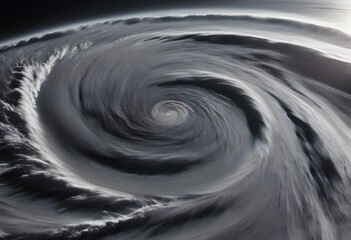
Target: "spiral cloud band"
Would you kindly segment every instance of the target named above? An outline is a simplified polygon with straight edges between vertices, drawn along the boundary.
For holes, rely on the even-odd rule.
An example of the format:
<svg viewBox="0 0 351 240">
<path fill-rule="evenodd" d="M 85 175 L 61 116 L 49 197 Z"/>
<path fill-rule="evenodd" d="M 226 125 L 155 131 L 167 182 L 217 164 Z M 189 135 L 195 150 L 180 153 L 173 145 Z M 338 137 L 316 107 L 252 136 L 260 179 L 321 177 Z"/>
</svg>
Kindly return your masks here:
<svg viewBox="0 0 351 240">
<path fill-rule="evenodd" d="M 0 48 L 0 185 L 0 239 L 280 239 L 350 239 L 351 195 L 350 181 L 351 139 L 350 119 L 351 109 L 351 36 L 341 30 L 296 19 L 273 18 L 254 15 L 206 15 L 197 15 L 132 18 L 89 25 L 76 29 L 46 34 Z"/>
</svg>

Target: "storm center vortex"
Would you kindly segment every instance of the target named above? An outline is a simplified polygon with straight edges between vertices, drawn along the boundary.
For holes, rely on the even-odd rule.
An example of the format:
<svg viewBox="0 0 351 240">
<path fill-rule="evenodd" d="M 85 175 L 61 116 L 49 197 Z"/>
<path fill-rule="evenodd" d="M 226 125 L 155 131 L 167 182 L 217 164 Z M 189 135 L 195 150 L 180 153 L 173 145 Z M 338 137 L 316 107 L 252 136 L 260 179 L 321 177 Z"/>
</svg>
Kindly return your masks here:
<svg viewBox="0 0 351 240">
<path fill-rule="evenodd" d="M 167 101 L 162 101 L 158 103 L 153 107 L 151 112 L 152 116 L 157 123 L 163 125 L 169 125 L 171 126 L 175 125 L 179 125 L 185 122 L 189 116 L 190 112 L 192 112 L 193 111 L 191 107 L 186 104 L 182 102 L 171 100 L 165 100 Z"/>
</svg>

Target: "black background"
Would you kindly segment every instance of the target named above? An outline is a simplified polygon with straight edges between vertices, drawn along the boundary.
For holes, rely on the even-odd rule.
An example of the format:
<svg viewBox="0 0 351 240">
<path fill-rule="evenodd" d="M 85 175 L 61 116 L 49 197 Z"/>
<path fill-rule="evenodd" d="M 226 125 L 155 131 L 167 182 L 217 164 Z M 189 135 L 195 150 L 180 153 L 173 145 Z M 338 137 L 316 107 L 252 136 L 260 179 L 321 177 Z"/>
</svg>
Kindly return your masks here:
<svg viewBox="0 0 351 240">
<path fill-rule="evenodd" d="M 160 10 L 178 8 L 185 8 L 190 7 L 201 8 L 205 6 L 215 6 L 219 4 L 231 4 L 237 2 L 237 0 L 228 1 L 214 0 L 130 0 L 126 1 L 116 0 L 98 0 L 94 1 L 80 0 L 43 1 L 35 0 L 13 0 L 11 1 L 0 1 L 0 13 L 1 21 L 0 40 L 5 40 L 40 30 L 81 21 L 90 20 L 100 17 L 123 14 L 154 10 Z"/>
<path fill-rule="evenodd" d="M 317 2 L 316 6 L 323 6 L 319 3 L 325 2 L 332 3 L 347 1 L 351 0 L 93 0 L 4 0 L 0 0 L 0 43 L 15 38 L 20 37 L 37 32 L 41 30 L 45 30 L 75 23 L 81 23 L 85 21 L 101 18 L 109 18 L 114 16 L 118 17 L 120 15 L 163 10 L 178 9 L 178 10 L 192 8 L 196 13 L 196 9 L 217 8 L 221 9 L 250 8 L 278 9 L 283 10 L 290 11 L 291 7 L 298 6 L 299 1 L 306 2 Z M 298 13 L 304 9 L 294 10 Z"/>
<path fill-rule="evenodd" d="M 290 2 L 290 0 L 94 0 L 59 0 L 0 0 L 0 42 L 23 36 L 35 32 L 74 23 L 78 23 L 99 18 L 104 18 L 147 11 L 154 11 L 174 9 L 185 9 L 190 8 L 194 9 L 215 8 L 219 8 L 224 9 L 242 7 L 246 8 L 255 7 L 261 7 L 266 8 L 268 3 L 271 9 L 278 2 Z"/>
</svg>

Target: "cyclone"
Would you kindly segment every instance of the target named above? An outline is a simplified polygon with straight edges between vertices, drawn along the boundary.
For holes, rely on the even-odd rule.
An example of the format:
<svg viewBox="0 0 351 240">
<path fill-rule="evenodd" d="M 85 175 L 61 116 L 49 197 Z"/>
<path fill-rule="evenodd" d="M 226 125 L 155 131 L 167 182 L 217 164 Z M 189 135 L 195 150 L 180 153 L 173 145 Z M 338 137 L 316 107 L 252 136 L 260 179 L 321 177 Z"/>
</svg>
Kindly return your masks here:
<svg viewBox="0 0 351 240">
<path fill-rule="evenodd" d="M 351 36 L 343 30 L 301 19 L 273 17 L 257 14 L 193 14 L 127 18 L 85 25 L 77 28 L 49 33 L 0 47 L 0 239 L 295 239 L 347 240 L 351 238 L 351 187 L 350 183 L 351 139 L 350 119 L 351 111 Z"/>
</svg>

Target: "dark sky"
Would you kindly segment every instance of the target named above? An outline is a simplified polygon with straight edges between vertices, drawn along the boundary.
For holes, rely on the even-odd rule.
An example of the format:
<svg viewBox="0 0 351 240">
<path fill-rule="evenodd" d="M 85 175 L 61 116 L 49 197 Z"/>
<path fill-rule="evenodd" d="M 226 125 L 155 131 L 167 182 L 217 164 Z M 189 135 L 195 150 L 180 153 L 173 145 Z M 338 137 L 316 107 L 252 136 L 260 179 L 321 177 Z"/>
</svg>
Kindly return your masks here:
<svg viewBox="0 0 351 240">
<path fill-rule="evenodd" d="M 83 22 L 86 20 L 92 20 L 96 18 L 116 16 L 129 13 L 136 13 L 145 11 L 160 10 L 190 8 L 196 8 L 200 9 L 204 8 L 213 7 L 223 8 L 254 4 L 263 5 L 261 3 L 279 1 L 289 1 L 287 0 L 93 0 L 17 0 L 1 0 L 0 7 L 0 42 L 6 40 L 26 34 L 29 34 L 33 32 L 72 23 Z"/>
<path fill-rule="evenodd" d="M 85 0 L 62 0 L 58 1 L 50 0 L 6 0 L 1 2 L 0 11 L 1 24 L 0 40 L 14 37 L 39 30 L 71 23 L 83 21 L 115 14 L 114 15 L 138 12 L 149 10 L 157 10 L 177 8 L 197 7 L 201 7 L 205 5 L 215 5 L 219 2 L 215 0 L 122 0 L 97 0 L 93 1 Z M 232 0 L 233 3 L 238 0 Z"/>
<path fill-rule="evenodd" d="M 332 0 L 93 0 L 24 0 L 1 0 L 0 4 L 0 42 L 8 40 L 38 31 L 73 23 L 77 23 L 104 17 L 109 17 L 132 13 L 136 13 L 146 11 L 176 9 L 180 9 L 193 8 L 200 9 L 212 7 L 221 8 L 230 8 L 243 7 L 248 8 L 252 7 L 257 8 L 266 8 L 270 9 L 276 7 L 290 9 L 293 5 L 298 5 L 299 1 L 305 2 L 312 2 L 320 4 L 322 2 L 329 2 Z M 333 0 L 333 2 L 346 1 L 351 0 Z"/>
</svg>

